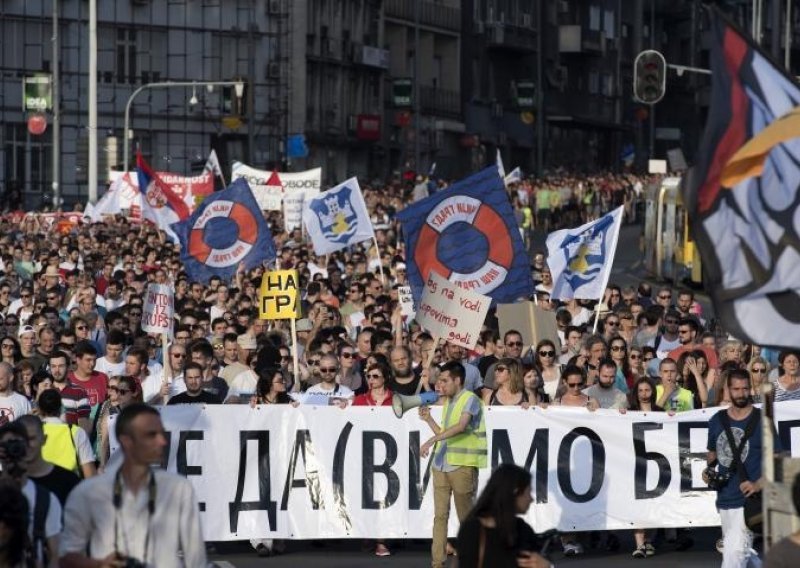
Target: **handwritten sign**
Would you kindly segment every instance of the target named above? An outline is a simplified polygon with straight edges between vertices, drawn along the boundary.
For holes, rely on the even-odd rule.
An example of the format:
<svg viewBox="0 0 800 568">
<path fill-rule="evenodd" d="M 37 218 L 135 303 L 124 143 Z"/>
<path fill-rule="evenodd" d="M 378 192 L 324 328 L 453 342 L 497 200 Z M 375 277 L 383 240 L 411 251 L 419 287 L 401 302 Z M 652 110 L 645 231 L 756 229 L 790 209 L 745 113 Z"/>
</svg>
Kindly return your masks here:
<svg viewBox="0 0 800 568">
<path fill-rule="evenodd" d="M 170 286 L 161 284 L 150 284 L 147 289 L 143 310 L 141 327 L 143 331 L 150 333 L 165 334 L 169 335 L 172 331 L 173 318 L 174 312 L 174 301 L 173 292 Z"/>
<path fill-rule="evenodd" d="M 413 299 L 411 287 L 409 286 L 401 286 L 397 288 L 398 299 L 401 309 L 402 315 L 410 319 L 414 318 L 416 312 Z"/>
<path fill-rule="evenodd" d="M 448 281 L 431 270 L 417 310 L 416 320 L 434 336 L 468 349 L 474 348 L 491 303 L 491 299 L 484 295 L 460 288 L 457 284 Z"/>
<path fill-rule="evenodd" d="M 260 293 L 261 298 L 260 307 L 260 318 L 269 320 L 282 319 L 298 319 L 300 315 L 300 306 L 299 279 L 297 270 L 291 269 L 289 270 L 279 270 L 267 272 L 263 275 Z"/>
</svg>

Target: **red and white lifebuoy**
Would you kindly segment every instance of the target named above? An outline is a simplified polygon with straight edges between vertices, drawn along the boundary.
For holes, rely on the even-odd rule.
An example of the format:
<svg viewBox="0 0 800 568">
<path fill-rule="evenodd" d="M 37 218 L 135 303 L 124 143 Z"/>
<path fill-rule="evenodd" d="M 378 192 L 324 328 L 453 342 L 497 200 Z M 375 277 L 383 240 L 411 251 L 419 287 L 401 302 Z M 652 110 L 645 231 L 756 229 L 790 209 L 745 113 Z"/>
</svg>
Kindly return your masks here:
<svg viewBox="0 0 800 568">
<path fill-rule="evenodd" d="M 234 265 L 244 258 L 250 251 L 256 243 L 258 235 L 257 222 L 250 210 L 241 204 L 226 200 L 217 200 L 207 208 L 194 224 L 189 235 L 188 254 L 208 267 L 222 268 Z M 227 218 L 236 224 L 238 231 L 237 240 L 231 245 L 223 249 L 212 248 L 205 241 L 206 226 L 211 219 L 222 217 Z"/>
<path fill-rule="evenodd" d="M 422 228 L 416 245 L 415 258 L 423 278 L 427 279 L 431 269 L 463 288 L 484 294 L 491 292 L 505 281 L 513 262 L 513 244 L 508 230 L 501 216 L 490 206 L 475 198 L 463 195 L 457 195 L 445 199 L 438 203 L 428 215 Z M 489 244 L 487 258 L 482 266 L 470 273 L 460 273 L 445 265 L 437 256 L 438 241 L 442 233 L 449 227 L 458 222 L 468 223 L 485 236 Z"/>
</svg>

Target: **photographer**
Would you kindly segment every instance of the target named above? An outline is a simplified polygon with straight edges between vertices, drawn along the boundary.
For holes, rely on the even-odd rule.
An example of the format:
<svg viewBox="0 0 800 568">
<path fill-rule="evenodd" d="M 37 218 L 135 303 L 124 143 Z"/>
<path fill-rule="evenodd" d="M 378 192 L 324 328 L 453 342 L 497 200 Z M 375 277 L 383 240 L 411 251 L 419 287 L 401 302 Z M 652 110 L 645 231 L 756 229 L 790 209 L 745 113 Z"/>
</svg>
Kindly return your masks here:
<svg viewBox="0 0 800 568">
<path fill-rule="evenodd" d="M 151 470 L 151 465 L 160 462 L 167 442 L 158 410 L 144 404 L 136 403 L 123 409 L 116 420 L 115 429 L 124 456 L 122 465 L 83 482 L 70 494 L 65 510 L 66 523 L 60 546 L 61 567 L 161 567 L 182 565 L 189 568 L 206 567 L 205 551 L 200 528 L 197 504 L 190 482 L 185 478 L 159 470 Z M 182 563 L 178 553 L 182 551 Z"/>
<path fill-rule="evenodd" d="M 762 473 L 762 431 L 760 411 L 753 407 L 749 374 L 745 370 L 735 369 L 727 376 L 727 385 L 732 405 L 716 413 L 710 420 L 708 426 L 708 467 L 703 473 L 703 480 L 717 492 L 716 504 L 720 514 L 723 536 L 723 568 L 729 568 L 759 565 L 757 554 L 752 545 L 752 534 L 746 523 L 746 513 L 752 509 L 760 513 L 761 491 L 763 486 Z M 775 451 L 780 452 L 780 439 L 775 435 Z"/>
<path fill-rule="evenodd" d="M 27 475 L 29 441 L 26 428 L 18 422 L 12 422 L 0 428 L 0 464 L 2 468 L 0 475 L 0 483 L 6 483 L 21 490 L 27 500 L 29 508 L 29 520 L 28 531 L 30 542 L 30 555 L 36 562 L 36 566 L 58 566 L 58 558 L 59 534 L 61 530 L 62 509 L 56 497 L 45 488 L 31 481 Z"/>
</svg>

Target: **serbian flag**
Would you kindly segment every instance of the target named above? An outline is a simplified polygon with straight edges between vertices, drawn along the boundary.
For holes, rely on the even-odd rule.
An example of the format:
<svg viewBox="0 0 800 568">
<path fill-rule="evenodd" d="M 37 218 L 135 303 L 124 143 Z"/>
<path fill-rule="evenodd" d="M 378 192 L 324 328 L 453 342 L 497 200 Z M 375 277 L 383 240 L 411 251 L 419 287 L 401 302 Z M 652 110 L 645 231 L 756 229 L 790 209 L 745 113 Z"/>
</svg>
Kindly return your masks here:
<svg viewBox="0 0 800 568">
<path fill-rule="evenodd" d="M 472 176 L 413 204 L 398 212 L 397 217 L 401 223 L 405 241 L 407 261 L 407 273 L 415 300 L 419 303 L 426 280 L 432 270 L 462 288 L 491 297 L 494 302 L 511 303 L 531 296 L 533 289 L 529 261 L 503 181 L 496 166 L 491 166 Z"/>
<path fill-rule="evenodd" d="M 205 198 L 189 218 L 173 226 L 181 244 L 181 259 L 189 276 L 193 281 L 206 282 L 214 275 L 220 276 L 224 282 L 230 282 L 240 264 L 247 270 L 276 258 L 276 251 L 271 232 L 265 220 L 249 186 L 244 178 L 238 178 L 226 189 L 212 194 Z"/>
<path fill-rule="evenodd" d="M 800 223 L 798 216 L 800 201 L 800 139 L 784 136 L 781 119 L 800 104 L 800 89 L 793 79 L 770 59 L 747 35 L 730 22 L 717 9 L 711 8 L 711 46 L 712 94 L 706 129 L 695 166 L 684 183 L 683 189 L 693 231 L 703 263 L 705 285 L 725 329 L 745 342 L 775 347 L 796 347 L 800 329 Z"/>
<path fill-rule="evenodd" d="M 150 221 L 167 234 L 174 242 L 178 242 L 178 237 L 170 226 L 189 217 L 190 211 L 186 203 L 165 183 L 160 178 L 145 161 L 140 152 L 137 152 L 137 162 L 136 169 L 139 189 L 142 195 L 142 218 Z"/>
</svg>

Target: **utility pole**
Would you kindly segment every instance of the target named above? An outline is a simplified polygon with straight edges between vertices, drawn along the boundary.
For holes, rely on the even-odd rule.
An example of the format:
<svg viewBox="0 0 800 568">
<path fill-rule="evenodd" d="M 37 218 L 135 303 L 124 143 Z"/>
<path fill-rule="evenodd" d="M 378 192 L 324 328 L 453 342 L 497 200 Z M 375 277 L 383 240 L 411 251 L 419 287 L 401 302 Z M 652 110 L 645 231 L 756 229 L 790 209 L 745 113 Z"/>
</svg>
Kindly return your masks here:
<svg viewBox="0 0 800 568">
<path fill-rule="evenodd" d="M 60 50 L 59 27 L 59 0 L 53 0 L 52 4 L 53 20 L 52 49 L 52 71 L 53 131 L 52 154 L 52 206 L 55 211 L 60 205 L 60 91 Z"/>
<path fill-rule="evenodd" d="M 93 203 L 97 202 L 98 179 L 98 149 L 97 108 L 97 0 L 89 0 L 89 44 L 88 91 L 88 133 L 89 137 L 88 144 L 88 202 Z"/>
<path fill-rule="evenodd" d="M 414 92 L 413 96 L 414 112 L 414 171 L 419 174 L 422 171 L 420 162 L 421 158 L 420 144 L 421 116 L 420 118 L 421 107 L 419 82 L 420 82 L 419 70 L 420 50 L 420 4 L 421 0 L 414 0 L 415 4 L 414 9 L 414 40 L 415 44 L 414 51 L 414 67 L 413 71 L 414 77 Z"/>
<path fill-rule="evenodd" d="M 644 26 L 643 9 L 643 4 L 644 0 L 635 0 L 633 23 L 633 53 L 640 53 L 643 49 L 643 35 L 642 31 Z M 640 172 L 644 171 L 646 164 L 644 147 L 644 123 L 637 118 L 636 125 L 634 131 L 635 141 L 635 160 L 636 170 Z"/>
<path fill-rule="evenodd" d="M 537 0 L 537 54 L 536 87 L 536 171 L 537 177 L 542 177 L 544 170 L 543 156 L 544 134 L 546 115 L 544 107 L 544 96 L 543 65 L 544 57 L 542 51 L 544 45 L 542 34 L 544 33 L 543 18 L 543 0 Z"/>
</svg>

